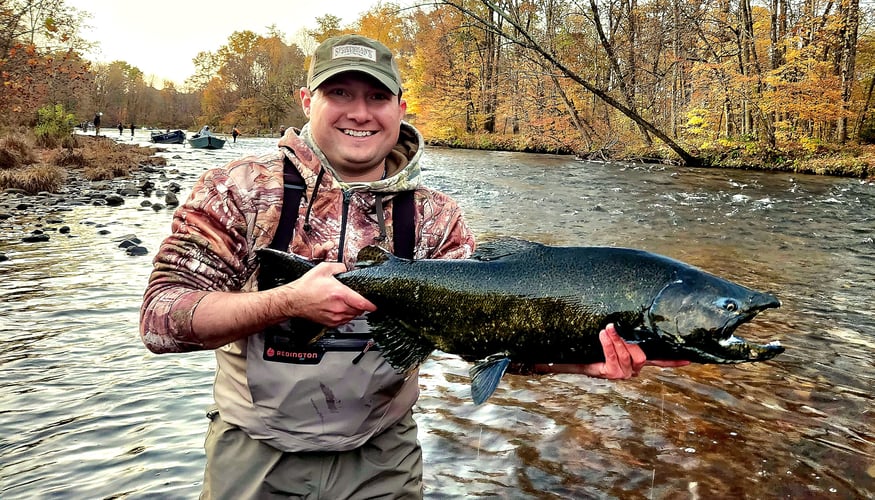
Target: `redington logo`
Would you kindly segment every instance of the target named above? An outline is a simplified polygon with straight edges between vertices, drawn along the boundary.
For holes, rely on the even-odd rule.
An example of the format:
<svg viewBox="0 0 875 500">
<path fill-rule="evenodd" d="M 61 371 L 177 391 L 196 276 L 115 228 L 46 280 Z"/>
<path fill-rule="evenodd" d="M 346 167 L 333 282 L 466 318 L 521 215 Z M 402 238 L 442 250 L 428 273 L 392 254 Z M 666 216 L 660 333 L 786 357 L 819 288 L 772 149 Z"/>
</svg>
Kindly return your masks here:
<svg viewBox="0 0 875 500">
<path fill-rule="evenodd" d="M 289 358 L 293 358 L 301 360 L 310 359 L 316 359 L 319 357 L 319 353 L 315 352 L 305 352 L 285 351 L 279 350 L 275 351 L 275 354 L 271 354 L 272 349 L 268 349 L 268 356 L 274 357 Z"/>
</svg>

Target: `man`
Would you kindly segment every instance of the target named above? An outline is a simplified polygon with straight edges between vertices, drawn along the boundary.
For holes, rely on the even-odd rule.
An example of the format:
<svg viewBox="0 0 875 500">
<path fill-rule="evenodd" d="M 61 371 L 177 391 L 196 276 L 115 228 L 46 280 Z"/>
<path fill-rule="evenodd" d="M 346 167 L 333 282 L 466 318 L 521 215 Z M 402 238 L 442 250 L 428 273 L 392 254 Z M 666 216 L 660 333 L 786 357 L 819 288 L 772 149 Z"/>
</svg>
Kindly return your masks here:
<svg viewBox="0 0 875 500">
<path fill-rule="evenodd" d="M 205 173 L 195 185 L 188 201 L 175 212 L 171 234 L 157 253 L 141 312 L 141 335 L 148 348 L 157 353 L 215 349 L 218 367 L 213 391 L 217 408 L 208 412 L 211 421 L 205 444 L 207 460 L 202 498 L 420 498 L 422 494 L 422 460 L 411 409 L 419 394 L 417 374 L 398 375 L 372 346 L 363 315 L 376 309 L 373 304 L 333 278 L 353 263 L 359 248 L 376 243 L 395 251 L 395 204 L 413 190 L 414 258 L 467 258 L 476 244 L 457 204 L 446 195 L 421 184 L 419 163 L 425 142 L 417 130 L 402 121 L 406 112 L 397 65 L 389 49 L 377 41 L 351 34 L 323 41 L 312 58 L 307 87 L 300 90 L 302 108 L 309 121 L 299 133 L 290 128 L 279 142 L 279 151 L 259 157 L 247 157 Z M 257 258 L 254 250 L 275 244 L 280 234 L 288 235 L 282 249 L 321 263 L 297 281 L 270 290 L 257 290 Z M 279 358 L 276 338 L 264 330 L 291 318 L 304 319 L 332 328 L 323 347 L 300 358 Z M 609 378 L 629 378 L 646 363 L 640 348 L 626 345 L 612 330 L 601 334 L 607 362 L 563 369 Z M 291 237 L 278 225 L 283 213 L 283 165 L 296 168 L 305 185 Z"/>
</svg>

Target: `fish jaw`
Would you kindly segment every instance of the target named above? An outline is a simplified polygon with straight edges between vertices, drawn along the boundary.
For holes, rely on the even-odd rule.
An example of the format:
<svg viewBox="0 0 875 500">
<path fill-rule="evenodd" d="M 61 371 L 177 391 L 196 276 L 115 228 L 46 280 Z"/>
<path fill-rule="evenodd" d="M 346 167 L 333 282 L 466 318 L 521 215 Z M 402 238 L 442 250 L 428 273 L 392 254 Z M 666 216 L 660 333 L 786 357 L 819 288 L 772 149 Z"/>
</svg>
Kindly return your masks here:
<svg viewBox="0 0 875 500">
<path fill-rule="evenodd" d="M 751 298 L 748 305 L 743 313 L 732 319 L 725 325 L 716 346 L 707 353 L 701 353 L 706 357 L 710 357 L 712 363 L 734 363 L 763 361 L 771 359 L 785 351 L 785 349 L 778 340 L 763 344 L 750 342 L 734 334 L 738 327 L 753 320 L 759 313 L 767 309 L 780 307 L 781 303 L 774 295 L 767 293 L 758 293 Z"/>
<path fill-rule="evenodd" d="M 751 321 L 760 313 L 768 309 L 781 307 L 781 302 L 773 294 L 754 291 L 742 286 L 705 273 L 682 277 L 668 284 L 655 299 L 649 311 L 650 326 L 658 333 L 659 341 L 652 344 L 650 353 L 645 347 L 645 352 L 651 359 L 681 359 L 699 363 L 729 364 L 770 360 L 785 351 L 784 347 L 777 341 L 761 344 L 750 342 L 734 334 L 738 327 Z"/>
</svg>

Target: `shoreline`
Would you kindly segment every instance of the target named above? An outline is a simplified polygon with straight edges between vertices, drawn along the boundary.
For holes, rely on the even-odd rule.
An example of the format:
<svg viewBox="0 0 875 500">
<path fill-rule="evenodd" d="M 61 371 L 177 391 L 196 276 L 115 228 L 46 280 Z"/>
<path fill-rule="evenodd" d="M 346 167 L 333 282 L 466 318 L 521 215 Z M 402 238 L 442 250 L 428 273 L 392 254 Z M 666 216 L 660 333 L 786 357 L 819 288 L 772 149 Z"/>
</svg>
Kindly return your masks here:
<svg viewBox="0 0 875 500">
<path fill-rule="evenodd" d="M 701 164 L 689 168 L 713 168 L 815 175 L 863 179 L 875 182 L 875 145 L 849 145 L 841 148 L 824 148 L 814 151 L 803 150 L 750 152 L 742 146 L 719 148 L 698 152 L 697 156 L 703 159 Z M 604 149 L 590 152 L 552 151 L 543 150 L 504 148 L 485 149 L 459 141 L 425 140 L 427 146 L 488 151 L 497 151 L 574 156 L 578 161 L 617 162 L 672 166 L 683 166 L 680 162 L 662 149 L 653 149 L 645 151 L 627 151 L 617 152 Z"/>
</svg>

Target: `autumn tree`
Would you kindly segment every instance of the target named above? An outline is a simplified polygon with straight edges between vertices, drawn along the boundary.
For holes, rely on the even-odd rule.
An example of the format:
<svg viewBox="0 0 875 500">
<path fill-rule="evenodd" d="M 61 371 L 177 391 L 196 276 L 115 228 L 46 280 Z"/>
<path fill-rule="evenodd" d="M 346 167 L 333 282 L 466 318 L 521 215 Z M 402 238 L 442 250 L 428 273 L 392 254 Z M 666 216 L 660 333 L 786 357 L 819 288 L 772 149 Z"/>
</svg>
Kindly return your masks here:
<svg viewBox="0 0 875 500">
<path fill-rule="evenodd" d="M 303 54 L 297 46 L 284 44 L 281 33 L 272 28 L 267 37 L 250 31 L 235 32 L 229 38 L 227 43 L 214 53 L 201 53 L 195 60 L 197 74 L 189 82 L 197 84 L 202 106 L 202 114 L 199 120 L 229 129 L 235 125 L 253 131 L 275 131 L 282 125 L 303 125 L 304 118 L 296 100 L 297 89 L 306 84 L 306 71 Z"/>
<path fill-rule="evenodd" d="M 0 118 L 3 123 L 35 123 L 37 109 L 46 104 L 63 104 L 69 109 L 75 108 L 76 97 L 87 83 L 86 73 L 89 64 L 80 57 L 80 51 L 87 49 L 87 45 L 78 35 L 82 20 L 81 14 L 65 5 L 63 0 L 5 0 L 0 3 L 0 84 L 0 109 L 8 110 Z"/>
</svg>

